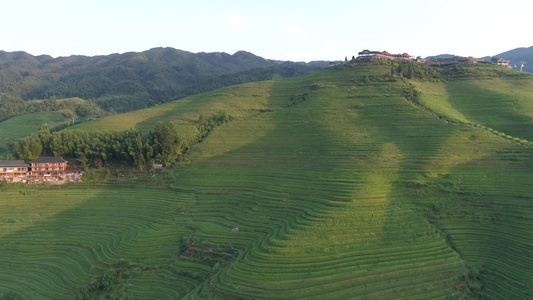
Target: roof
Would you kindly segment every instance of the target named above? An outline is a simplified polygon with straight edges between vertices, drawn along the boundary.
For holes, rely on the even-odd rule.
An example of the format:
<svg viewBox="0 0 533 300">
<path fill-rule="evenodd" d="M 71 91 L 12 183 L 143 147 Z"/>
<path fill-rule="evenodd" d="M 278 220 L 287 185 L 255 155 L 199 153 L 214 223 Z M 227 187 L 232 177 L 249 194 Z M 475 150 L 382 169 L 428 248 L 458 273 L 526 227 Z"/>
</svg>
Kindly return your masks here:
<svg viewBox="0 0 533 300">
<path fill-rule="evenodd" d="M 29 163 L 61 163 L 68 162 L 65 160 L 61 157 L 39 157 Z"/>
<path fill-rule="evenodd" d="M 82 168 L 78 167 L 67 167 L 65 171 L 67 172 L 65 173 L 79 173 L 84 172 Z"/>
<path fill-rule="evenodd" d="M 27 167 L 30 166 L 23 161 L 25 160 L 0 160 L 0 167 Z"/>
</svg>

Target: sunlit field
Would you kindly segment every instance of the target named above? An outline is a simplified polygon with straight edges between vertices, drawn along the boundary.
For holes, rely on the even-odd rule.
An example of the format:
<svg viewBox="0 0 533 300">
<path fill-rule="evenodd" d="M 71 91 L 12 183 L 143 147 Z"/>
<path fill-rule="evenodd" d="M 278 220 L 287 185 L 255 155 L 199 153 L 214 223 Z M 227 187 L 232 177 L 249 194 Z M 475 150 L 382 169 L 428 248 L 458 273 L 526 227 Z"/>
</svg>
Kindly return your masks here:
<svg viewBox="0 0 533 300">
<path fill-rule="evenodd" d="M 310 76 L 235 86 L 143 110 L 85 123 L 75 127 L 86 130 L 118 130 L 134 128 L 147 132 L 159 121 L 175 121 L 192 136 L 199 116 L 223 111 L 236 118 L 215 128 L 205 140 L 193 146 L 174 167 L 135 181 L 110 180 L 105 184 L 80 184 L 56 188 L 4 186 L 0 194 L 0 296 L 39 299 L 105 298 L 140 299 L 424 299 L 527 299 L 533 297 L 532 231 L 533 219 L 533 154 L 530 147 L 533 106 L 533 76 L 517 78 L 505 74 L 481 79 L 458 78 L 434 80 L 408 79 L 391 73 L 391 64 L 358 64 L 327 69 Z M 405 96 L 414 88 L 418 96 Z"/>
</svg>

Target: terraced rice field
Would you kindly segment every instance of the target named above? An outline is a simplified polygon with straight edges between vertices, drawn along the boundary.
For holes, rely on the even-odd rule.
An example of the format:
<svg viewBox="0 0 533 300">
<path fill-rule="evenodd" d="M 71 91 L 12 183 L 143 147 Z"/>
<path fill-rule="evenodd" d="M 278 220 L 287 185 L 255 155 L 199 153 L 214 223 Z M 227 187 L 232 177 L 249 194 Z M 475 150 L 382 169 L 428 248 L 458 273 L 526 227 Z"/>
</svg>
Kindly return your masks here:
<svg viewBox="0 0 533 300">
<path fill-rule="evenodd" d="M 181 226 L 176 218 L 189 206 L 194 205 L 195 199 L 192 193 L 178 192 L 166 189 L 134 188 L 101 188 L 41 189 L 0 191 L 0 222 L 1 226 L 0 247 L 0 295 L 37 299 L 72 299 L 93 281 L 111 270 L 123 270 L 135 275 L 135 280 L 158 283 L 151 286 L 138 286 L 128 280 L 121 287 L 126 294 L 130 293 L 141 296 L 147 294 L 154 298 L 176 298 L 185 294 L 199 282 L 191 280 L 175 285 L 171 271 L 180 265 L 173 257 L 179 254 L 175 251 L 178 237 L 188 231 L 185 226 Z M 201 265 L 191 263 L 189 268 L 203 270 Z"/>
<path fill-rule="evenodd" d="M 205 141 L 193 147 L 181 164 L 137 185 L 82 186 L 59 189 L 14 189 L 0 192 L 0 295 L 10 293 L 28 298 L 116 297 L 142 299 L 303 299 L 462 299 L 466 298 L 525 299 L 532 298 L 533 266 L 532 253 L 533 189 L 528 185 L 532 177 L 533 159 L 527 133 L 512 125 L 512 112 L 529 115 L 526 103 L 533 98 L 526 86 L 503 100 L 484 88 L 469 95 L 467 85 L 490 87 L 490 82 L 417 82 L 388 77 L 390 65 L 363 66 L 336 68 L 306 77 L 234 87 L 218 91 L 225 96 L 218 103 L 216 93 L 195 96 L 197 106 L 181 114 L 181 108 L 165 111 L 165 119 L 181 118 L 190 124 L 214 103 L 242 117 L 216 128 Z M 489 102 L 498 101 L 498 106 L 486 105 L 485 114 L 509 113 L 504 120 L 476 115 L 471 101 L 482 101 L 475 94 Z M 403 96 L 410 83 L 422 93 L 412 102 Z M 504 78 L 493 78 L 494 84 L 515 85 Z M 519 100 L 524 102 L 521 110 L 510 109 Z M 368 83 L 363 78 L 370 75 L 375 77 Z"/>
</svg>

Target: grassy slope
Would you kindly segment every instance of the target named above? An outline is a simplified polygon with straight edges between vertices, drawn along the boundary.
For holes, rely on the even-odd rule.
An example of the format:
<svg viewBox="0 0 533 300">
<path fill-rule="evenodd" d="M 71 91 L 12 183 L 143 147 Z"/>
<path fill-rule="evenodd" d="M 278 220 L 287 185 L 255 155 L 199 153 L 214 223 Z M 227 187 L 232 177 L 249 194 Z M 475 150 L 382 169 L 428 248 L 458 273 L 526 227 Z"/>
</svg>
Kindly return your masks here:
<svg viewBox="0 0 533 300">
<path fill-rule="evenodd" d="M 404 198 L 403 184 L 398 183 L 409 179 L 407 175 L 419 166 L 418 159 L 409 147 L 392 127 L 407 113 L 438 128 L 443 123 L 413 108 L 403 98 L 403 84 L 390 86 L 388 98 L 377 97 L 376 93 L 383 85 L 354 86 L 344 77 L 360 75 L 349 72 L 342 74 L 342 79 L 318 78 L 306 84 L 320 86 L 312 91 L 308 100 L 288 110 L 262 117 L 272 124 L 268 129 L 261 125 L 267 122 L 230 124 L 228 130 L 218 131 L 210 138 L 209 143 L 201 145 L 198 153 L 212 149 L 227 148 L 226 152 L 202 162 L 212 173 L 215 169 L 223 175 L 213 177 L 203 173 L 204 168 L 191 167 L 191 174 L 180 174 L 178 184 L 186 186 L 201 183 L 196 189 L 207 191 L 200 199 L 208 203 L 216 203 L 217 210 L 229 213 L 237 208 L 243 213 L 231 215 L 233 222 L 245 231 L 264 231 L 270 222 L 275 234 L 265 232 L 266 241 L 258 241 L 249 253 L 213 281 L 211 293 L 226 294 L 229 299 L 234 292 L 249 297 L 274 297 L 278 298 L 317 297 L 348 298 L 371 294 L 377 297 L 394 298 L 405 296 L 425 298 L 454 294 L 454 284 L 464 270 L 464 264 L 426 220 L 415 212 L 415 206 Z M 244 136 L 233 150 L 226 142 L 227 136 L 237 133 Z M 243 191 L 228 197 L 219 197 L 227 187 Z M 201 297 L 211 297 L 204 286 Z M 408 125 L 403 129 L 409 133 L 414 125 Z M 394 112 L 384 119 L 383 112 Z M 245 138 L 252 139 L 243 146 L 242 142 Z M 426 130 L 419 139 L 424 139 L 428 134 Z M 210 194 L 211 189 L 220 191 L 214 195 Z M 261 226 L 257 229 L 257 220 L 261 220 Z M 446 136 L 448 128 L 442 127 Z M 274 296 L 274 291 L 284 291 Z"/>
<path fill-rule="evenodd" d="M 457 80 L 434 84 L 422 84 L 418 86 L 422 91 L 420 102 L 432 110 L 451 119 L 455 119 L 482 126 L 485 133 L 504 138 L 510 143 L 519 144 L 499 149 L 491 156 L 483 157 L 457 165 L 446 174 L 431 181 L 431 185 L 440 186 L 446 193 L 434 191 L 430 193 L 434 200 L 429 211 L 432 221 L 450 236 L 450 242 L 470 265 L 479 278 L 482 285 L 481 295 L 487 297 L 517 299 L 531 298 L 533 294 L 529 283 L 533 278 L 530 244 L 533 238 L 530 228 L 533 222 L 531 199 L 533 191 L 529 183 L 532 175 L 533 159 L 530 144 L 524 141 L 532 139 L 533 96 L 531 92 L 533 85 L 531 78 L 513 79 L 504 76 L 487 79 Z M 478 136 L 470 136 L 469 141 L 478 141 Z M 442 93 L 442 97 L 435 97 L 437 93 Z M 518 146 L 523 144 L 529 147 Z"/>
<path fill-rule="evenodd" d="M 146 133 L 153 129 L 157 122 L 175 121 L 180 129 L 184 136 L 195 136 L 197 133 L 196 125 L 201 114 L 206 118 L 221 110 L 225 111 L 229 114 L 237 118 L 244 118 L 260 109 L 266 109 L 266 101 L 272 81 L 263 81 L 229 87 L 214 91 L 186 98 L 181 100 L 163 104 L 150 108 L 124 114 L 105 117 L 100 119 L 96 122 L 87 122 L 71 128 L 75 130 L 96 131 L 120 131 L 134 128 Z"/>
<path fill-rule="evenodd" d="M 2 226 L 0 241 L 1 246 L 0 275 L 0 294 L 36 299 L 71 299 L 87 285 L 110 270 L 118 270 L 122 267 L 130 274 L 135 274 L 136 279 L 156 283 L 147 290 L 157 298 L 158 294 L 163 298 L 176 298 L 199 283 L 192 280 L 176 287 L 165 266 L 172 267 L 176 253 L 174 249 L 177 237 L 184 234 L 186 229 L 175 222 L 173 218 L 195 201 L 193 194 L 142 186 L 142 192 L 134 188 L 86 188 L 26 190 L 22 196 L 18 190 L 1 192 L 0 211 Z M 122 287 L 129 293 L 128 287 Z M 159 290 L 162 285 L 165 289 Z"/>
<path fill-rule="evenodd" d="M 511 80 L 504 77 L 498 77 L 489 79 L 475 80 L 455 80 L 444 83 L 420 83 L 416 86 L 422 91 L 421 103 L 437 113 L 464 122 L 482 125 L 520 139 L 533 140 L 533 93 L 533 80 L 529 79 L 517 79 Z"/>
<path fill-rule="evenodd" d="M 5 157 L 9 144 L 17 139 L 31 134 L 37 131 L 42 124 L 46 123 L 52 126 L 56 125 L 67 120 L 60 112 L 40 112 L 31 114 L 23 115 L 11 118 L 5 121 L 0 123 L 0 157 Z"/>
<path fill-rule="evenodd" d="M 401 81 L 378 81 L 363 83 L 363 76 L 388 74 L 390 67 L 379 66 L 332 69 L 307 77 L 237 86 L 130 114 L 105 118 L 90 124 L 91 128 L 139 128 L 147 131 L 159 120 L 179 119 L 184 128 L 193 126 L 199 115 L 224 110 L 241 119 L 217 127 L 203 143 L 196 145 L 187 158 L 192 163 L 176 167 L 148 182 L 132 186 L 97 187 L 6 191 L 0 193 L 0 271 L 0 294 L 9 292 L 31 298 L 70 298 L 83 287 L 112 270 L 120 274 L 109 293 L 147 299 L 170 299 L 183 296 L 194 298 L 344 298 L 395 299 L 462 298 L 476 294 L 486 298 L 529 298 L 532 293 L 531 228 L 533 191 L 528 186 L 533 166 L 530 149 L 483 127 L 448 122 L 446 118 L 488 126 L 504 131 L 465 108 L 457 95 L 466 95 L 475 102 L 482 99 L 452 87 L 460 83 L 414 83 L 421 92 L 422 108 L 402 97 L 407 84 Z M 487 91 L 483 96 L 484 101 L 499 101 Z M 515 83 L 501 79 L 491 79 L 506 86 Z M 484 113 L 497 115 L 499 108 L 493 110 Z M 525 88 L 520 95 L 530 97 Z"/>
</svg>

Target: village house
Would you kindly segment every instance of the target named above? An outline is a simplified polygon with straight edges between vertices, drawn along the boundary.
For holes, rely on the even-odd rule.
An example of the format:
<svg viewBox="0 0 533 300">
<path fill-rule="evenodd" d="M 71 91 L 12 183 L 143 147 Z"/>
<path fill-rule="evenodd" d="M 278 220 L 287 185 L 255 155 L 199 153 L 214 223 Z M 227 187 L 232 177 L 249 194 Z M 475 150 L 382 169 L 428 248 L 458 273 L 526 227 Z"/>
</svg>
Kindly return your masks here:
<svg viewBox="0 0 533 300">
<path fill-rule="evenodd" d="M 35 179 L 65 179 L 66 173 L 67 161 L 62 158 L 58 157 L 40 157 L 30 162 L 31 168 L 30 176 Z"/>
<path fill-rule="evenodd" d="M 24 182 L 26 181 L 29 168 L 29 165 L 22 160 L 0 160 L 0 181 L 13 182 Z"/>
<path fill-rule="evenodd" d="M 79 182 L 84 174 L 83 169 L 73 166 L 67 167 L 67 161 L 60 157 L 39 157 L 28 164 L 21 160 L 0 160 L 0 182 L 31 182 L 36 183 L 48 181 L 54 184 L 62 184 L 68 182 Z"/>
<path fill-rule="evenodd" d="M 65 180 L 71 182 L 79 182 L 84 174 L 85 173 L 82 168 L 70 166 L 69 165 L 66 169 L 66 175 Z"/>
</svg>

